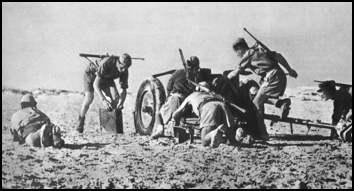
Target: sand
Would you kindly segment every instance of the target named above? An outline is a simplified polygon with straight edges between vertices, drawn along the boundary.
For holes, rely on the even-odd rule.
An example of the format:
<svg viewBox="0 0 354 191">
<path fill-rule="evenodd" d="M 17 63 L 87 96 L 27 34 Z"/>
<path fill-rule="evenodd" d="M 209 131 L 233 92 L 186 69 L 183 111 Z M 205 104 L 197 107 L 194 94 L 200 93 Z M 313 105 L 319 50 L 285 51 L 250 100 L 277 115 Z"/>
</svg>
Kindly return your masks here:
<svg viewBox="0 0 354 191">
<path fill-rule="evenodd" d="M 38 104 L 38 108 L 47 114 L 53 122 L 61 127 L 66 145 L 63 149 L 47 148 L 33 148 L 13 142 L 8 130 L 11 116 L 19 107 L 19 101 L 22 95 L 20 91 L 2 90 L 2 188 L 352 188 L 352 144 L 329 139 L 329 130 L 314 128 L 306 135 L 307 128 L 302 126 L 294 126 L 294 135 L 290 135 L 290 128 L 287 124 L 279 123 L 267 128 L 272 137 L 267 143 L 257 142 L 251 147 L 235 147 L 223 144 L 214 149 L 202 147 L 198 141 L 193 144 L 187 143 L 177 144 L 174 139 L 162 138 L 155 140 L 151 140 L 146 136 L 140 136 L 135 131 L 132 113 L 134 109 L 135 93 L 128 94 L 123 114 L 124 126 L 124 135 L 112 135 L 99 131 L 98 104 L 96 98 L 87 115 L 85 129 L 82 135 L 75 133 L 74 129 L 77 124 L 78 112 L 80 108 L 83 95 L 78 92 L 62 91 L 50 91 L 38 90 L 34 91 Z M 331 103 L 320 100 L 318 96 L 305 88 L 301 88 L 289 91 L 288 96 L 292 98 L 292 109 L 289 116 L 317 120 L 330 121 L 331 109 Z M 276 113 L 272 107 L 266 107 L 267 113 Z"/>
</svg>

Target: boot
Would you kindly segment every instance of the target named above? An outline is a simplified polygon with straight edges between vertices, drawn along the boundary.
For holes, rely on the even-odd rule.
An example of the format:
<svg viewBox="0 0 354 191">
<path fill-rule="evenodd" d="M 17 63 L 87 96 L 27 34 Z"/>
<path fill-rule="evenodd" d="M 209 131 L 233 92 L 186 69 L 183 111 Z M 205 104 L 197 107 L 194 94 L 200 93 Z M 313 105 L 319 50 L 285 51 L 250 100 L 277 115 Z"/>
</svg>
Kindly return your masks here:
<svg viewBox="0 0 354 191">
<path fill-rule="evenodd" d="M 282 119 L 283 119 L 287 118 L 290 110 L 291 100 L 289 98 L 285 98 L 287 99 L 280 100 L 276 103 L 276 107 L 280 107 L 280 116 L 278 116 Z"/>
<path fill-rule="evenodd" d="M 211 141 L 210 146 L 210 147 L 215 148 L 219 146 L 220 144 L 225 142 L 225 141 L 222 136 L 224 131 L 223 126 L 225 125 L 219 125 L 216 129 L 210 132 Z"/>
<path fill-rule="evenodd" d="M 164 136 L 164 126 L 162 125 L 157 125 L 156 128 L 156 130 L 151 136 L 152 139 L 156 139 L 160 137 Z"/>
<path fill-rule="evenodd" d="M 79 116 L 79 124 L 76 129 L 77 132 L 82 133 L 83 133 L 84 127 L 84 125 L 85 117 L 83 117 Z"/>
</svg>

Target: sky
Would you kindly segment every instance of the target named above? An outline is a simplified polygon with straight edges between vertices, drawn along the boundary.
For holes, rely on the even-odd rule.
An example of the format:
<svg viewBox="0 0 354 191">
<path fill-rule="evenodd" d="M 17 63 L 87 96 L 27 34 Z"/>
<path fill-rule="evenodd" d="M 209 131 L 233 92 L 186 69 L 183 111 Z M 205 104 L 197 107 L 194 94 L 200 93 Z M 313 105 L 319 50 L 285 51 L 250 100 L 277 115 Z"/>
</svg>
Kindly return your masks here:
<svg viewBox="0 0 354 191">
<path fill-rule="evenodd" d="M 352 83 L 352 3 L 224 3 L 140 3 L 9 3 L 2 3 L 2 87 L 11 87 L 24 89 L 43 88 L 54 88 L 83 91 L 83 72 L 88 62 L 79 56 L 79 53 L 87 53 L 102 54 L 108 53 L 117 55 L 127 53 L 134 57 L 144 57 L 146 61 L 133 61 L 129 76 L 129 91 L 133 92 L 137 90 L 141 82 L 153 74 L 183 67 L 178 52 L 178 48 L 182 49 L 186 57 L 195 55 L 199 57 L 201 67 L 211 68 L 213 73 L 217 73 L 236 68 L 239 60 L 232 50 L 232 43 L 239 37 L 244 37 L 251 46 L 255 42 L 243 30 L 243 26 L 270 48 L 282 54 L 299 75 L 297 79 L 288 78 L 288 87 L 311 86 L 317 85 L 312 81 L 332 79 L 344 83 Z M 161 79 L 166 80 L 168 75 Z"/>
</svg>

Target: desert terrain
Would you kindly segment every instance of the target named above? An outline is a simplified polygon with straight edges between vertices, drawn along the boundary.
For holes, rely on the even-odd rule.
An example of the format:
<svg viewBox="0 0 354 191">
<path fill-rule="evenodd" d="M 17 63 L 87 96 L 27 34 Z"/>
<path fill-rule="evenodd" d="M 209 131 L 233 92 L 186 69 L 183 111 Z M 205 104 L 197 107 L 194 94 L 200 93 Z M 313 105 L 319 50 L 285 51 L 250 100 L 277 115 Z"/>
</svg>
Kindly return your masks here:
<svg viewBox="0 0 354 191">
<path fill-rule="evenodd" d="M 248 147 L 236 147 L 223 144 L 216 148 L 203 148 L 197 140 L 193 145 L 188 142 L 177 144 L 175 140 L 170 138 L 161 138 L 157 140 L 152 140 L 148 137 L 137 134 L 134 127 L 133 114 L 136 94 L 129 92 L 127 98 L 123 114 L 124 134 L 113 135 L 99 131 L 98 103 L 96 98 L 86 117 L 86 126 L 82 136 L 73 131 L 77 124 L 78 114 L 83 96 L 80 92 L 74 92 L 59 90 L 49 90 L 37 89 L 32 91 L 38 103 L 38 108 L 47 114 L 53 122 L 61 127 L 66 145 L 62 149 L 48 148 L 33 148 L 13 142 L 9 132 L 11 115 L 20 108 L 20 99 L 25 91 L 3 88 L 2 93 L 2 188 L 163 188 L 312 188 L 352 188 L 352 144 L 329 139 L 329 130 L 314 128 L 306 135 L 307 127 L 294 125 L 294 135 L 290 135 L 290 126 L 284 123 L 277 123 L 267 127 L 271 137 L 267 143 L 257 142 L 253 145 Z M 291 117 L 296 117 L 329 122 L 332 109 L 331 102 L 322 101 L 312 88 L 303 87 L 289 90 L 286 95 L 292 99 Z M 275 109 L 267 106 L 266 113 L 275 113 Z"/>
</svg>

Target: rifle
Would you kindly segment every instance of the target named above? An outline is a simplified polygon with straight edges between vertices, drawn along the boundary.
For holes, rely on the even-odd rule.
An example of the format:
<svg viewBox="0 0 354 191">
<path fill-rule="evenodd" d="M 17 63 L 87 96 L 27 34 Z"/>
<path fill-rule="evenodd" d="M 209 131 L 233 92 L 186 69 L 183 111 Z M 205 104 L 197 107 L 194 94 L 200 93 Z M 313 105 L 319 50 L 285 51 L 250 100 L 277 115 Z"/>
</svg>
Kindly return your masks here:
<svg viewBox="0 0 354 191">
<path fill-rule="evenodd" d="M 186 72 L 187 72 L 187 69 L 186 62 L 182 51 L 179 47 L 179 52 L 182 62 L 183 65 Z"/>
<path fill-rule="evenodd" d="M 269 48 L 260 41 L 255 37 L 245 28 L 242 29 L 247 33 L 255 40 L 257 44 L 261 45 L 265 50 L 266 48 L 266 51 L 271 52 L 272 52 Z"/>
<path fill-rule="evenodd" d="M 102 58 L 109 57 L 109 55 L 102 55 L 92 54 L 80 53 L 79 56 L 87 58 L 87 57 Z M 134 57 L 130 58 L 133 60 L 144 60 L 144 58 Z M 112 55 L 113 58 L 119 58 L 119 56 Z"/>
<path fill-rule="evenodd" d="M 214 95 L 215 95 L 221 99 L 227 104 L 239 111 L 243 114 L 247 113 L 246 112 L 246 110 L 245 109 L 240 107 L 233 103 L 232 103 L 221 96 L 222 95 L 217 94 L 214 92 L 210 90 L 209 89 L 199 85 L 199 84 L 196 83 L 188 79 L 187 79 L 190 83 L 206 92 L 208 92 Z"/>
<path fill-rule="evenodd" d="M 274 51 L 272 51 L 264 44 L 255 37 L 245 28 L 243 28 L 244 31 L 253 38 L 256 42 L 256 44 L 262 45 L 260 46 L 263 47 L 267 52 L 271 53 Z M 255 72 L 251 70 L 252 73 L 255 74 Z M 249 58 L 247 56 L 247 58 L 245 60 Z M 288 73 L 285 74 L 288 75 Z M 242 64 L 242 61 L 241 62 Z"/>
<path fill-rule="evenodd" d="M 348 84 L 339 83 L 335 82 L 335 85 L 341 87 L 352 87 L 352 85 Z M 314 80 L 314 82 L 321 83 L 322 83 L 327 81 Z"/>
</svg>

